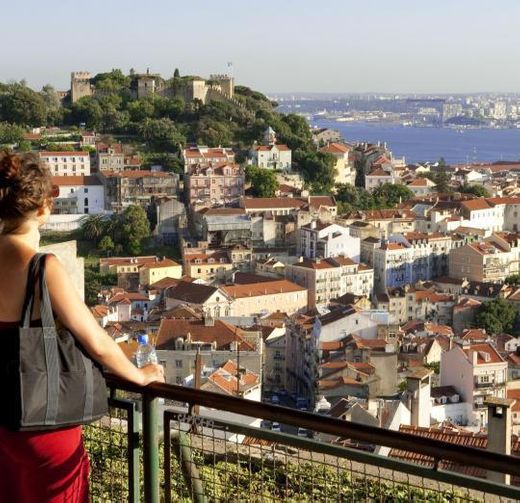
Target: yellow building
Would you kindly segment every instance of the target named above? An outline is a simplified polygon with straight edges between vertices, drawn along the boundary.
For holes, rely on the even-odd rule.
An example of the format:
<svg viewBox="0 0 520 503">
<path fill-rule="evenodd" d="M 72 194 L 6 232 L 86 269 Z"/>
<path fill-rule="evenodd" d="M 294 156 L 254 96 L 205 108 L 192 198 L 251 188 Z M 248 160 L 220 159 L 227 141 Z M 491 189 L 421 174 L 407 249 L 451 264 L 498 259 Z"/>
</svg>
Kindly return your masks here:
<svg viewBox="0 0 520 503">
<path fill-rule="evenodd" d="M 202 279 L 206 281 L 222 280 L 226 280 L 234 267 L 227 253 L 226 252 L 205 250 L 204 252 L 194 253 L 184 255 L 184 271 L 185 275 L 197 279 Z"/>
<path fill-rule="evenodd" d="M 139 268 L 139 281 L 142 286 L 150 285 L 164 278 L 180 279 L 182 276 L 182 267 L 183 266 L 172 260 L 163 258 L 162 260 L 144 265 Z"/>
</svg>

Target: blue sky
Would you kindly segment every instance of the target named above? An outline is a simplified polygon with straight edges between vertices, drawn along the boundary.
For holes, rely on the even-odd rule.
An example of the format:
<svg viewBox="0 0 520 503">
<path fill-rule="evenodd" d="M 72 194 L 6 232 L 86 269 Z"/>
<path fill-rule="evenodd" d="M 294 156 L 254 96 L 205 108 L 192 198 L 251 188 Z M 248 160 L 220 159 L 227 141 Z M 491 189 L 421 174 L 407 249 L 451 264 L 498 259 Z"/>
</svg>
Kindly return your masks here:
<svg viewBox="0 0 520 503">
<path fill-rule="evenodd" d="M 268 92 L 443 92 L 520 91 L 519 43 L 520 0 L 485 1 L 481 0 L 265 0 L 261 1 L 241 0 L 152 0 L 148 2 L 129 0 L 55 0 L 15 2 L 4 0 L 0 48 L 0 81 L 25 78 L 35 88 L 49 82 L 60 89 L 67 88 L 71 70 L 105 71 L 112 68 L 149 70 L 169 76 L 177 66 L 183 74 L 198 74 L 202 76 L 227 71 L 227 61 L 232 61 L 237 82 Z"/>
</svg>

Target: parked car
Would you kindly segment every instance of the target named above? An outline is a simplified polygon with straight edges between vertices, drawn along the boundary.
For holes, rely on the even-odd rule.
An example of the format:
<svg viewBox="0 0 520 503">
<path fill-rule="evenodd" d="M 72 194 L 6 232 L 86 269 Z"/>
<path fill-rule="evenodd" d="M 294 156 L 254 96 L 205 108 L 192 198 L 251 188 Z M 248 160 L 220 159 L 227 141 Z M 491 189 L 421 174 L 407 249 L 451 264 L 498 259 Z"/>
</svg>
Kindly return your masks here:
<svg viewBox="0 0 520 503">
<path fill-rule="evenodd" d="M 296 402 L 296 406 L 298 409 L 303 408 L 307 409 L 308 405 L 308 401 L 306 398 L 302 397 L 297 397 Z"/>
<path fill-rule="evenodd" d="M 299 427 L 298 430 L 297 434 L 299 437 L 303 437 L 308 438 L 309 436 L 309 430 L 305 428 Z"/>
<path fill-rule="evenodd" d="M 278 396 L 279 395 L 272 395 L 271 400 L 272 403 L 276 405 L 280 404 L 280 400 Z"/>
<path fill-rule="evenodd" d="M 262 420 L 261 423 L 261 428 L 270 429 L 271 427 L 271 421 L 267 420 Z"/>
<path fill-rule="evenodd" d="M 281 428 L 280 423 L 276 422 L 273 422 L 271 426 L 271 430 L 273 431 L 280 432 L 281 430 Z"/>
</svg>

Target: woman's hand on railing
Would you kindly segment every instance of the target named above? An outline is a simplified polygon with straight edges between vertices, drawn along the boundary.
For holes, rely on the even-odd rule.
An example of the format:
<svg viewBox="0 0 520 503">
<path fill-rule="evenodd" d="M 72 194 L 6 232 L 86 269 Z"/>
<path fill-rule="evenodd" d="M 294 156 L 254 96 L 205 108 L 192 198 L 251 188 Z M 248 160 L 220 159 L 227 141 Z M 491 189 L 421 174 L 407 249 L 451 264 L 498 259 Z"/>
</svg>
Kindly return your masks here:
<svg viewBox="0 0 520 503">
<path fill-rule="evenodd" d="M 139 369 L 140 374 L 141 372 L 142 380 L 141 385 L 145 386 L 153 382 L 165 382 L 164 368 L 162 365 L 153 363 Z"/>
</svg>

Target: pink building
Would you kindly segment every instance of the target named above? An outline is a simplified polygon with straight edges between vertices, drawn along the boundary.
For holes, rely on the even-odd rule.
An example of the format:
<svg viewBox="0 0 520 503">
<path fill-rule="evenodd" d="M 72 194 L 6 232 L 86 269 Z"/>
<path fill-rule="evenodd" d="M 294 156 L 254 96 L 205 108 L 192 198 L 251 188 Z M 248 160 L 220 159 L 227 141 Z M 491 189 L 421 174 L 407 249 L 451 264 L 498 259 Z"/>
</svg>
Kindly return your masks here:
<svg viewBox="0 0 520 503">
<path fill-rule="evenodd" d="M 199 165 L 195 165 L 190 167 L 188 172 L 185 176 L 185 182 L 186 198 L 189 205 L 195 208 L 228 205 L 237 202 L 244 194 L 244 189 L 245 175 L 242 168 L 232 163 L 225 163 L 218 165 L 211 165 L 207 166 Z"/>
</svg>

